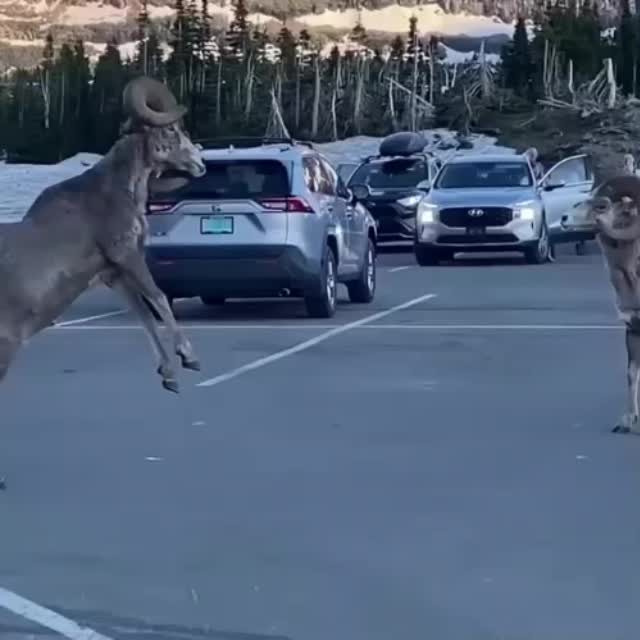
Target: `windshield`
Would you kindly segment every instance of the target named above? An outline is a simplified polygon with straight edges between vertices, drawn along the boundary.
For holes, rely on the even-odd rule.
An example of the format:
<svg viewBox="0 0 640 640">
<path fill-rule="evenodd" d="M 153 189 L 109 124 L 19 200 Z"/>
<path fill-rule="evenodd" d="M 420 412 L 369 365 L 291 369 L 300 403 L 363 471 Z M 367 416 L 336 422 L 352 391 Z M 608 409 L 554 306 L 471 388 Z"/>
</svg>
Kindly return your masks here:
<svg viewBox="0 0 640 640">
<path fill-rule="evenodd" d="M 479 160 L 466 162 L 452 163 L 444 166 L 438 176 L 435 187 L 441 189 L 466 188 L 489 188 L 528 187 L 533 185 L 531 173 L 527 164 L 521 161 L 510 161 L 492 162 Z"/>
<path fill-rule="evenodd" d="M 172 191 L 155 194 L 153 182 L 150 183 L 151 199 L 191 200 L 217 198 L 226 198 L 283 197 L 289 195 L 289 183 L 287 171 L 282 162 L 270 160 L 219 160 L 214 161 L 206 161 L 207 173 L 200 178 L 189 178 L 187 184 Z M 174 172 L 165 172 L 160 180 L 185 176 Z"/>
<path fill-rule="evenodd" d="M 349 181 L 349 185 L 364 184 L 372 188 L 407 188 L 414 187 L 421 181 L 429 178 L 427 161 L 420 159 L 410 159 L 402 158 L 380 163 L 370 163 L 361 165 L 355 172 Z"/>
</svg>

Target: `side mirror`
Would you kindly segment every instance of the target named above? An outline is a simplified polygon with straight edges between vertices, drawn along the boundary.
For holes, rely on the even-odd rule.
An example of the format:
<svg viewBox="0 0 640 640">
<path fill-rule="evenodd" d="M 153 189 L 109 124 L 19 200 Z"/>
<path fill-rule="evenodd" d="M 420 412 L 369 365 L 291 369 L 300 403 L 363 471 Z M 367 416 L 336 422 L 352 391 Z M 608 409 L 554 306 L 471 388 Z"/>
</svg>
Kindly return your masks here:
<svg viewBox="0 0 640 640">
<path fill-rule="evenodd" d="M 346 200 L 348 204 L 353 204 L 357 201 L 356 200 L 353 193 L 351 189 L 345 187 L 345 200 Z"/>
<path fill-rule="evenodd" d="M 370 190 L 368 185 L 362 184 L 356 184 L 358 185 L 353 185 L 350 189 L 352 196 L 354 200 L 366 200 L 370 195 Z"/>
<path fill-rule="evenodd" d="M 346 200 L 350 200 L 351 194 L 350 190 L 346 187 L 343 181 L 339 178 L 337 183 L 336 194 L 338 197 Z"/>
<path fill-rule="evenodd" d="M 430 190 L 431 186 L 430 180 L 427 179 L 420 181 L 416 186 L 417 189 L 422 191 L 427 192 Z"/>
</svg>

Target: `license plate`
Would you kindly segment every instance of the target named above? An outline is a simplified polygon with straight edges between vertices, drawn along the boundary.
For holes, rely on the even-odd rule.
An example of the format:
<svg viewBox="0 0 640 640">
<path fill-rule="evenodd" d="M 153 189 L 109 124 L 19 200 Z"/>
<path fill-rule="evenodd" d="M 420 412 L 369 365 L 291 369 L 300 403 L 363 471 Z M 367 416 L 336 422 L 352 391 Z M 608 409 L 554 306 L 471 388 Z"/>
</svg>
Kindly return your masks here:
<svg viewBox="0 0 640 640">
<path fill-rule="evenodd" d="M 232 234 L 234 231 L 234 218 L 231 216 L 212 216 L 210 217 L 201 217 L 200 221 L 201 231 L 202 234 Z"/>
<path fill-rule="evenodd" d="M 481 235 L 485 234 L 485 228 L 483 227 L 471 227 L 467 228 L 467 233 L 470 235 Z"/>
</svg>

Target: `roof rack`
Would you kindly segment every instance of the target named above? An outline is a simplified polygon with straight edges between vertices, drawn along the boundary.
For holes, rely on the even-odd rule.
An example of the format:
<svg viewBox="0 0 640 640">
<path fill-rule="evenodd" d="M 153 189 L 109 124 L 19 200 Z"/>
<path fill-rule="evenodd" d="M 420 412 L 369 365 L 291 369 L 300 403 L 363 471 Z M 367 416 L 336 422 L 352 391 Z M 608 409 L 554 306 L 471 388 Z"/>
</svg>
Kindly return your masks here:
<svg viewBox="0 0 640 640">
<path fill-rule="evenodd" d="M 273 144 L 286 144 L 292 146 L 303 145 L 313 149 L 313 143 L 310 141 L 297 140 L 292 138 L 283 137 L 243 136 L 245 137 L 229 136 L 218 136 L 220 137 L 194 139 L 193 142 L 201 145 L 206 149 L 233 147 L 245 148 Z"/>
<path fill-rule="evenodd" d="M 409 159 L 419 157 L 423 157 L 424 159 L 435 158 L 435 154 L 429 150 L 425 150 L 413 153 L 404 155 L 405 154 L 389 155 L 375 154 L 368 156 L 362 158 L 360 162 L 365 164 L 372 161 L 377 160 L 390 160 Z"/>
</svg>

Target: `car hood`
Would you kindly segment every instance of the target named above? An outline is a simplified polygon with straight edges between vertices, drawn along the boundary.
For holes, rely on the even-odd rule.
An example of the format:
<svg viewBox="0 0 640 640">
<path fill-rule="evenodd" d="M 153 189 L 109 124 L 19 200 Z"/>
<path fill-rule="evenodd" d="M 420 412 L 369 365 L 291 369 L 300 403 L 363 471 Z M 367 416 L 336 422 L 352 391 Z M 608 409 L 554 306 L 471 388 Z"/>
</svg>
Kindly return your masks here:
<svg viewBox="0 0 640 640">
<path fill-rule="evenodd" d="M 473 189 L 469 188 L 457 189 L 434 189 L 427 195 L 427 201 L 442 207 L 456 207 L 507 206 L 538 198 L 534 188 L 512 187 L 514 188 L 483 188 Z"/>
</svg>

